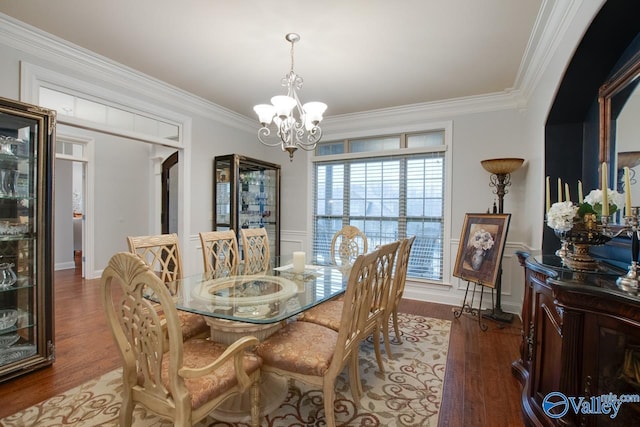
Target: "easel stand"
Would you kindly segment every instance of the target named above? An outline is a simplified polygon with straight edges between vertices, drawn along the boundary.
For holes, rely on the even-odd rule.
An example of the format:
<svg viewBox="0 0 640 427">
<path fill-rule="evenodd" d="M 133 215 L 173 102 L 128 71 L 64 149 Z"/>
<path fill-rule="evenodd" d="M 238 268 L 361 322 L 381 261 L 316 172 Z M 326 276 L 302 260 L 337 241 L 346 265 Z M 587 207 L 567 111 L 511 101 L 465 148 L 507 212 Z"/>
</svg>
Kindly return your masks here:
<svg viewBox="0 0 640 427">
<path fill-rule="evenodd" d="M 494 306 L 492 303 L 492 309 L 485 310 L 484 317 L 494 321 L 503 323 L 499 326 L 502 328 L 504 323 L 512 323 L 514 315 L 510 313 L 504 312 L 501 307 L 501 289 L 502 269 L 500 265 L 498 273 L 495 289 L 497 290 L 496 302 Z"/>
<path fill-rule="evenodd" d="M 483 322 L 482 309 L 482 304 L 484 289 L 485 286 L 481 283 L 477 283 L 469 281 L 467 281 L 467 285 L 463 302 L 462 306 L 458 309 L 454 311 L 454 317 L 458 318 L 464 313 L 469 313 L 474 316 L 477 316 L 478 320 L 478 325 L 482 331 L 486 331 L 489 327 Z M 475 296 L 477 285 L 481 285 L 481 291 L 479 304 L 478 309 L 473 308 Z M 471 300 L 468 304 L 467 302 L 469 288 L 471 283 L 473 283 L 473 290 L 471 296 Z M 493 292 L 493 288 L 491 288 L 492 305 L 493 307 L 493 300 L 494 296 Z"/>
</svg>

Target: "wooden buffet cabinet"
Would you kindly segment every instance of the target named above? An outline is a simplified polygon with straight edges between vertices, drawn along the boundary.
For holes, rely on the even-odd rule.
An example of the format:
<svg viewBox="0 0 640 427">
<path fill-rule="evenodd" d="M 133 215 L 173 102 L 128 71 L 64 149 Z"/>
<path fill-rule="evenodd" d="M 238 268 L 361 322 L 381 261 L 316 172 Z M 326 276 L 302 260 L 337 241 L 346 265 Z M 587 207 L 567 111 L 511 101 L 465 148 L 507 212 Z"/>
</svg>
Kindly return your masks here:
<svg viewBox="0 0 640 427">
<path fill-rule="evenodd" d="M 583 414 L 570 408 L 564 416 L 557 418 L 547 416 L 543 410 L 543 401 L 548 393 L 559 392 L 566 396 L 585 397 L 589 403 L 591 398 L 612 393 L 619 396 L 625 394 L 640 395 L 640 297 L 638 292 L 627 292 L 617 287 L 616 280 L 624 271 L 604 263 L 598 272 L 577 272 L 563 267 L 560 258 L 553 256 L 534 257 L 519 251 L 518 257 L 525 271 L 525 290 L 522 314 L 523 326 L 520 359 L 512 363 L 512 372 L 523 384 L 521 403 L 525 424 L 529 426 L 640 426 L 640 403 L 622 403 L 615 419 L 603 414 Z M 559 405 L 557 411 L 568 405 Z"/>
</svg>

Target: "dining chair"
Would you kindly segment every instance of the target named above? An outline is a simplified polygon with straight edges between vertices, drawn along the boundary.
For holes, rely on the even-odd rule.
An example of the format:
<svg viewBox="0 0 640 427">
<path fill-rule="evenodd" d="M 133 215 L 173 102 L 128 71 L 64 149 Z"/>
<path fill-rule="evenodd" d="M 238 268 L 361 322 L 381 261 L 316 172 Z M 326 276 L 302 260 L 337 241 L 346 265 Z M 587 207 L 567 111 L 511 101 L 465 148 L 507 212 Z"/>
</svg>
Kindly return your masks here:
<svg viewBox="0 0 640 427">
<path fill-rule="evenodd" d="M 362 330 L 371 301 L 371 281 L 374 275 L 375 261 L 378 255 L 376 251 L 369 254 L 359 256 L 355 261 L 348 278 L 343 307 L 340 318 L 339 332 L 314 323 L 306 322 L 292 321 L 259 344 L 255 351 L 263 360 L 262 373 L 272 373 L 322 388 L 326 421 L 328 427 L 335 427 L 335 416 L 334 407 L 336 379 L 348 364 L 350 388 L 355 402 L 359 404 L 360 396 L 357 384 L 358 378 L 353 363 L 353 354 L 358 352 L 358 347 Z"/>
<path fill-rule="evenodd" d="M 259 342 L 254 336 L 244 336 L 229 346 L 207 339 L 192 339 L 183 341 L 177 310 L 173 302 L 171 294 L 162 281 L 143 260 L 131 253 L 122 252 L 114 255 L 103 272 L 101 280 L 101 299 L 111 331 L 115 340 L 123 362 L 123 380 L 122 403 L 119 418 L 120 426 L 131 426 L 133 410 L 136 404 L 140 404 L 162 417 L 172 420 L 174 426 L 190 426 L 206 417 L 220 404 L 230 396 L 250 390 L 251 400 L 250 410 L 251 422 L 254 427 L 259 426 L 259 388 L 261 359 L 249 350 Z M 143 296 L 145 291 L 152 291 L 158 299 L 164 316 L 159 316 L 153 304 Z"/>
<path fill-rule="evenodd" d="M 388 304 L 384 314 L 384 319 L 382 322 L 383 333 L 385 345 L 385 350 L 389 358 L 394 358 L 390 347 L 389 330 L 389 322 L 392 317 L 396 340 L 401 344 L 401 337 L 398 324 L 398 307 L 403 295 L 406 279 L 411 250 L 416 237 L 415 235 L 401 241 L 396 257 Z"/>
<path fill-rule="evenodd" d="M 237 275 L 240 258 L 239 253 L 236 235 L 232 229 L 225 231 L 218 231 L 200 232 L 199 235 L 202 247 L 204 269 L 205 273 L 212 273 L 213 277 L 217 278 Z"/>
<path fill-rule="evenodd" d="M 380 246 L 377 251 L 378 255 L 375 260 L 376 266 L 371 284 L 371 302 L 361 338 L 363 340 L 372 334 L 376 359 L 380 371 L 384 372 L 380 346 L 380 334 L 386 308 L 388 304 L 392 273 L 394 261 L 400 242 L 398 241 Z M 344 303 L 343 299 L 332 299 L 308 310 L 299 316 L 298 321 L 315 323 L 337 331 L 341 326 L 341 314 Z M 354 360 L 357 365 L 357 353 Z"/>
<path fill-rule="evenodd" d="M 158 276 L 168 289 L 173 296 L 178 292 L 176 281 L 183 278 L 181 253 L 177 234 L 167 234 L 143 236 L 128 236 L 127 240 L 130 252 L 139 256 Z M 182 328 L 184 339 L 196 337 L 207 337 L 210 333 L 210 329 L 203 316 L 179 310 L 178 315 Z"/>
<path fill-rule="evenodd" d="M 240 229 L 244 259 L 243 262 L 243 274 L 264 274 L 270 269 L 270 252 L 268 235 L 266 228 L 248 228 L 246 229 Z"/>
<path fill-rule="evenodd" d="M 366 235 L 361 230 L 354 226 L 350 225 L 345 225 L 342 229 L 335 233 L 332 239 L 330 249 L 331 260 L 333 264 L 345 267 L 352 265 L 356 257 L 368 251 L 368 244 Z"/>
</svg>

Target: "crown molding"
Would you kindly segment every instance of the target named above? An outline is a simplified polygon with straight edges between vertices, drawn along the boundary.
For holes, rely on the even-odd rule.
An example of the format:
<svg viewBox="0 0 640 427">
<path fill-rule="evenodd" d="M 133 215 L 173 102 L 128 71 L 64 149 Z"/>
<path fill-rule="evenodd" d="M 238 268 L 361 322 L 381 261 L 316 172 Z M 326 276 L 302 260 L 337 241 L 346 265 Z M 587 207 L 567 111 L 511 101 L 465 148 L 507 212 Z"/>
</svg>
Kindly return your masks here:
<svg viewBox="0 0 640 427">
<path fill-rule="evenodd" d="M 424 123 L 470 114 L 513 109 L 520 110 L 524 108 L 525 104 L 519 91 L 513 90 L 496 93 L 431 102 L 414 104 L 384 109 L 326 117 L 322 123 L 324 138 L 339 139 L 346 135 L 353 134 L 365 129 L 371 132 L 372 122 L 379 129 L 378 133 L 384 133 L 383 129 L 414 127 L 416 123 Z"/>
<path fill-rule="evenodd" d="M 244 131 L 255 131 L 255 121 L 202 98 L 144 74 L 24 23 L 6 15 L 0 13 L 0 38 L 3 44 L 47 61 L 61 68 L 70 70 L 70 74 L 83 74 L 91 77 L 91 81 L 98 80 L 121 88 L 124 93 L 139 93 L 146 97 L 180 108 L 196 115 L 209 118 Z"/>
<path fill-rule="evenodd" d="M 565 36 L 581 6 L 588 0 L 543 0 L 542 4 L 518 72 L 515 85 L 522 93 L 523 99 L 528 101 L 543 75 L 557 49 Z"/>
</svg>

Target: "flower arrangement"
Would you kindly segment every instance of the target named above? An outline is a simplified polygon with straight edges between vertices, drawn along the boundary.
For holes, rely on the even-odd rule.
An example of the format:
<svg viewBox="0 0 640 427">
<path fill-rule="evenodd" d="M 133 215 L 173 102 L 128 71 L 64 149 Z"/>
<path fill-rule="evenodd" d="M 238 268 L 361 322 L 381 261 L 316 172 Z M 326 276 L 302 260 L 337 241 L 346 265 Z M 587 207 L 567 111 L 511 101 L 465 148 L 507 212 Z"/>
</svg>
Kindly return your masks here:
<svg viewBox="0 0 640 427">
<path fill-rule="evenodd" d="M 588 213 L 593 213 L 598 216 L 602 216 L 603 204 L 603 191 L 598 189 L 594 189 L 585 197 L 583 202 L 580 207 L 578 214 L 581 217 Z M 609 215 L 614 214 L 619 209 L 620 209 L 624 202 L 624 194 L 621 194 L 616 191 L 611 189 L 607 189 L 607 196 L 609 208 Z"/>
<path fill-rule="evenodd" d="M 569 201 L 557 202 L 553 204 L 547 213 L 547 225 L 553 229 L 563 232 L 568 231 L 572 229 L 574 220 L 578 214 L 579 208 Z"/>
<path fill-rule="evenodd" d="M 484 251 L 487 251 L 492 248 L 494 244 L 494 240 L 491 234 L 487 231 L 483 229 L 478 229 L 474 234 L 471 239 L 470 244 L 476 249 L 480 249 Z"/>
<path fill-rule="evenodd" d="M 587 214 L 593 214 L 598 217 L 602 217 L 603 205 L 603 190 L 595 189 L 590 192 L 584 199 L 582 203 L 576 204 L 570 201 L 556 202 L 549 209 L 547 213 L 547 225 L 555 230 L 563 232 L 571 230 L 575 222 L 582 221 Z M 614 214 L 622 206 L 625 194 L 621 194 L 616 191 L 611 189 L 607 189 L 607 194 L 609 211 L 609 215 Z"/>
</svg>

